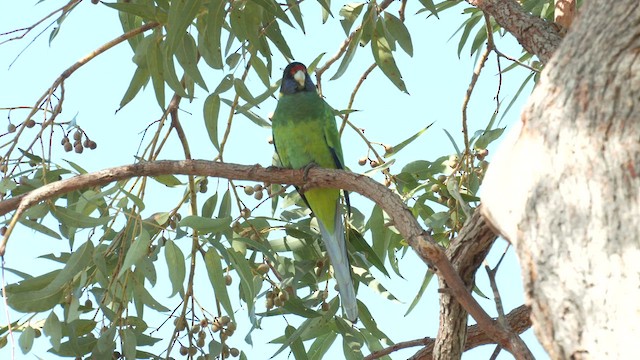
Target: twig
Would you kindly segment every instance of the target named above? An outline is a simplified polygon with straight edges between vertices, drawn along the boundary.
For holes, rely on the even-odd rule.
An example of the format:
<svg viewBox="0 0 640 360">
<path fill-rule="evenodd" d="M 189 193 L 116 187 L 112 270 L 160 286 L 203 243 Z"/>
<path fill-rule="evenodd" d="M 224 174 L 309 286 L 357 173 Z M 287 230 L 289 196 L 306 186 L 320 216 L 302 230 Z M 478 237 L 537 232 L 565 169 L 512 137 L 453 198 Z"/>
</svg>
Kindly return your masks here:
<svg viewBox="0 0 640 360">
<path fill-rule="evenodd" d="M 465 96 L 463 100 L 462 109 L 462 123 L 465 148 L 465 155 L 470 155 L 471 153 L 467 123 L 467 109 L 474 89 L 481 72 L 492 50 L 488 45 L 479 60 L 474 71 Z M 487 34 L 492 30 L 489 22 L 487 25 Z M 489 17 L 485 15 L 485 20 Z M 462 162 L 462 158 L 460 162 Z"/>
<path fill-rule="evenodd" d="M 53 11 L 32 25 L 28 27 L 13 30 L 8 32 L 0 33 L 0 36 L 4 36 L 22 31 L 25 31 L 22 34 L 6 40 L 0 42 L 0 46 L 1 45 L 10 41 L 19 40 L 23 38 L 36 27 L 43 23 L 46 20 L 55 14 L 61 11 L 65 12 L 68 9 L 74 6 L 82 0 L 72 0 L 63 6 Z"/>
<path fill-rule="evenodd" d="M 498 320 L 505 328 L 509 329 L 508 324 L 505 320 L 504 310 L 500 294 L 497 287 L 496 277 L 497 271 L 509 248 L 510 243 L 506 248 L 498 262 L 492 270 L 488 265 L 485 265 L 485 269 L 489 278 L 491 288 L 493 292 L 496 308 L 498 315 Z"/>
</svg>

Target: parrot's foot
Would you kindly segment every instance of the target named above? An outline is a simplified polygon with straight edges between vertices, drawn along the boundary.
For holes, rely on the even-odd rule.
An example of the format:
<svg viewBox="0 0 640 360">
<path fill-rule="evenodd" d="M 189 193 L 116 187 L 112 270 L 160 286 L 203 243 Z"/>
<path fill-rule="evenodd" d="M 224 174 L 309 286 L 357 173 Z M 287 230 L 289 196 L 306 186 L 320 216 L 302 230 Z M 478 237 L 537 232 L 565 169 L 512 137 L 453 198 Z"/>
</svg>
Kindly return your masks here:
<svg viewBox="0 0 640 360">
<path fill-rule="evenodd" d="M 307 182 L 308 178 L 308 172 L 313 168 L 320 167 L 314 162 L 308 164 L 304 167 L 303 180 L 305 182 Z"/>
</svg>

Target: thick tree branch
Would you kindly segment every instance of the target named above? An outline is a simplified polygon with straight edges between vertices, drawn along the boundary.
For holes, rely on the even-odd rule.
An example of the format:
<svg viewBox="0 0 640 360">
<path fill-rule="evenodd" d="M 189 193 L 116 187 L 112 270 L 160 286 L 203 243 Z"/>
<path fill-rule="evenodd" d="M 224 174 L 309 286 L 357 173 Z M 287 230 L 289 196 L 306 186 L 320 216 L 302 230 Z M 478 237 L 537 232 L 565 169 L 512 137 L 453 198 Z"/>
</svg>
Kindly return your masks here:
<svg viewBox="0 0 640 360">
<path fill-rule="evenodd" d="M 515 0 L 467 0 L 468 3 L 478 8 L 487 14 L 491 15 L 499 25 L 512 34 L 527 51 L 535 55 L 544 63 L 548 61 L 558 47 L 562 38 L 554 24 L 545 21 L 524 11 L 521 5 Z"/>
<path fill-rule="evenodd" d="M 202 160 L 186 160 L 182 161 L 168 161 L 142 162 L 130 165 L 107 169 L 51 183 L 26 194 L 9 199 L 0 202 L 0 216 L 16 209 L 18 214 L 41 201 L 54 198 L 68 192 L 89 187 L 105 185 L 112 182 L 139 176 L 155 176 L 165 174 L 200 175 L 232 179 L 294 184 L 304 188 L 317 187 L 334 187 L 357 192 L 374 201 L 393 219 L 396 228 L 415 251 L 426 263 L 436 268 L 437 275 L 445 279 L 451 293 L 490 338 L 508 351 L 519 353 L 518 344 L 519 339 L 494 322 L 471 295 L 448 259 L 444 249 L 434 241 L 420 226 L 411 212 L 397 195 L 387 188 L 366 176 L 345 171 L 314 168 L 308 171 L 307 181 L 304 180 L 304 171 L 273 168 L 264 168 L 259 165 L 249 166 L 211 162 Z"/>
<path fill-rule="evenodd" d="M 467 291 L 471 292 L 475 279 L 475 273 L 488 253 L 497 236 L 477 208 L 459 234 L 450 244 L 446 251 L 448 257 L 465 284 Z M 445 290 L 440 293 L 440 324 L 435 347 L 435 359 L 455 359 L 460 358 L 465 349 L 468 313 L 464 309 L 447 290 L 448 288 L 446 282 L 439 278 L 439 288 Z"/>
<path fill-rule="evenodd" d="M 377 359 L 390 354 L 401 349 L 418 346 L 425 346 L 408 360 L 429 360 L 433 359 L 434 348 L 436 343 L 435 339 L 427 337 L 428 338 L 419 339 L 398 343 L 384 349 L 372 353 L 364 358 L 364 360 L 370 360 Z M 527 330 L 531 327 L 530 315 L 531 309 L 525 305 L 521 305 L 510 312 L 506 317 L 507 322 L 516 334 L 520 334 Z M 466 339 L 464 349 L 466 351 L 484 345 L 493 344 L 492 340 L 476 325 L 471 325 L 466 330 Z M 498 321 L 494 317 L 493 321 Z"/>
</svg>

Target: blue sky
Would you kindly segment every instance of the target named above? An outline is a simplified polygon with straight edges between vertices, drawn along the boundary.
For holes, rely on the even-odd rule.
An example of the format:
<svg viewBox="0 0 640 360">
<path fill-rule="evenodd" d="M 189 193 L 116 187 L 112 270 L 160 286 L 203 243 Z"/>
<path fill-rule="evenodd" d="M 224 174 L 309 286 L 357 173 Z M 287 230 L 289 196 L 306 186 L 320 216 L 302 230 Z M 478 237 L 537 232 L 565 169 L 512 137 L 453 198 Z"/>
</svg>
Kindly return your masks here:
<svg viewBox="0 0 640 360">
<path fill-rule="evenodd" d="M 361 111 L 351 115 L 351 120 L 363 129 L 370 140 L 392 145 L 400 142 L 431 122 L 436 122 L 426 133 L 399 154 L 391 171 L 398 172 L 409 160 L 430 159 L 456 152 L 442 129 L 448 130 L 458 143 L 462 144 L 461 123 L 461 106 L 475 63 L 466 48 L 459 59 L 456 53 L 459 35 L 448 40 L 465 18 L 460 7 L 449 10 L 438 19 L 421 14 L 414 15 L 418 8 L 417 2 L 408 2 L 406 24 L 412 33 L 414 49 L 413 58 L 399 50 L 394 53 L 410 95 L 399 92 L 378 68 L 373 71 L 358 94 L 354 106 Z M 91 61 L 65 82 L 66 97 L 61 120 L 70 120 L 77 114 L 77 122 L 98 145 L 98 149 L 80 154 L 64 153 L 61 146 L 54 146 L 54 159 L 59 162 L 64 159 L 78 163 L 89 171 L 132 163 L 147 125 L 162 116 L 150 86 L 120 112 L 115 112 L 135 70 L 130 45 L 123 43 Z M 0 47 L 0 108 L 19 105 L 31 106 L 61 72 L 87 53 L 121 33 L 117 15 L 112 9 L 85 1 L 65 20 L 59 34 L 49 47 L 49 29 L 39 38 L 9 67 L 13 60 L 33 38 L 33 34 Z M 391 303 L 363 285 L 359 290 L 359 299 L 365 301 L 381 328 L 395 343 L 436 335 L 438 325 L 437 282 L 433 280 L 416 309 L 405 319 L 404 314 L 420 286 L 426 267 L 410 250 L 400 264 L 404 278 L 379 276 L 379 280 L 404 304 Z M 336 52 L 344 37 L 337 13 L 343 3 L 334 1 L 332 7 L 335 16 L 322 25 L 320 9 L 316 2 L 306 0 L 302 5 L 307 34 L 281 26 L 297 61 L 308 63 L 321 53 L 326 51 L 325 60 Z M 37 274 L 51 270 L 52 263 L 36 256 L 68 250 L 68 244 L 22 229 L 11 238 L 7 251 L 6 266 L 26 270 L 25 264 L 30 263 L 28 273 Z M 270 165 L 273 148 L 267 141 L 271 129 L 260 128 L 238 115 L 225 154 L 225 162 Z M 495 56 L 491 56 L 477 85 L 469 107 L 469 127 L 472 132 L 485 128 L 493 112 L 498 81 Z M 323 93 L 334 108 L 346 108 L 351 91 L 362 73 L 373 61 L 369 47 L 360 48 L 348 71 L 336 81 L 328 81 L 337 68 L 337 64 L 324 76 Z M 181 120 L 188 135 L 194 158 L 214 159 L 216 152 L 207 135 L 202 118 L 202 103 L 208 94 L 198 88 L 197 98 L 191 103 L 185 100 L 181 104 Z M 13 2 L 0 13 L 0 32 L 28 26 L 63 3 L 47 1 L 37 5 L 32 1 Z M 232 345 L 244 350 L 252 360 L 277 351 L 278 345 L 267 345 L 268 341 L 284 332 L 285 321 L 274 319 L 263 322 L 264 330 L 253 332 L 253 348 L 241 341 L 250 324 L 240 321 L 237 338 L 232 338 Z M 522 289 L 518 264 L 513 251 L 509 251 L 497 278 L 506 312 L 522 304 Z M 368 169 L 357 165 L 357 159 L 367 154 L 365 144 L 350 131 L 345 131 L 342 139 L 346 162 L 352 171 L 362 172 Z M 158 185 L 151 188 L 147 207 L 149 214 L 174 204 L 181 195 L 180 191 L 168 191 Z M 506 105 L 529 72 L 514 71 L 504 75 L 501 92 Z M 16 359 L 47 358 L 48 341 L 38 341 L 30 354 L 24 356 L 17 350 Z M 211 91 L 229 70 L 214 72 L 201 64 L 201 69 Z M 520 55 L 518 45 L 508 37 L 497 40 L 500 50 L 515 57 Z M 172 137 L 162 158 L 181 159 L 182 154 L 176 138 Z M 516 120 L 529 90 L 525 91 L 501 125 L 505 126 Z M 494 347 L 486 346 L 466 353 L 464 359 L 488 359 Z M 529 329 L 524 338 L 538 359 L 546 358 Z M 280 54 L 274 54 L 273 82 L 279 78 L 286 61 Z M 494 266 L 507 243 L 499 240 L 486 262 Z M 365 215 L 371 212 L 371 204 L 357 194 L 352 201 Z M 265 118 L 275 107 L 276 99 L 269 99 L 256 112 Z M 170 294 L 170 285 L 165 282 L 151 291 L 162 300 Z M 257 76 L 251 74 L 245 83 L 257 93 L 263 86 Z M 483 270 L 478 273 L 478 286 L 487 294 L 491 292 Z M 210 179 L 209 197 L 215 189 L 224 190 L 227 182 Z M 479 299 L 480 304 L 495 317 L 493 300 Z M 15 111 L 10 115 L 13 123 L 21 122 L 27 113 Z M 407 358 L 419 348 L 394 353 L 393 358 Z M 341 341 L 336 341 L 331 351 L 338 359 L 342 351 Z M 229 110 L 223 104 L 220 117 L 225 120 Z M 203 287 L 210 286 L 204 275 L 199 279 Z M 159 324 L 165 317 L 159 316 L 156 322 L 149 320 L 151 326 Z M 11 353 L 6 346 L 0 353 L 3 358 Z M 511 359 L 510 355 L 503 352 L 499 359 Z M 0 119 L 7 119 L 7 112 L 3 110 Z M 286 351 L 276 358 L 287 358 Z M 12 312 L 11 319 L 16 320 L 19 316 Z M 503 59 L 503 68 L 510 64 Z M 8 275 L 7 282 L 16 281 Z"/>
</svg>

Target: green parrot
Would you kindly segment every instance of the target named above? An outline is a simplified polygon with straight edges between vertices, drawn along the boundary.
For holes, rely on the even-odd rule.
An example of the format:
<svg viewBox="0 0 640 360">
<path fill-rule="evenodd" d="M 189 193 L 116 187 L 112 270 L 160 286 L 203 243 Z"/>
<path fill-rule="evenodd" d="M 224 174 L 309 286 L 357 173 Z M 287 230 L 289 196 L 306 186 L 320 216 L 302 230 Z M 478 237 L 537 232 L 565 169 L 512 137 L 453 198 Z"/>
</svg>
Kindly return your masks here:
<svg viewBox="0 0 640 360">
<path fill-rule="evenodd" d="M 285 68 L 280 89 L 280 97 L 272 118 L 273 139 L 276 151 L 283 167 L 295 169 L 307 169 L 310 165 L 333 169 L 344 169 L 343 155 L 333 110 L 319 95 L 304 65 L 295 61 Z M 314 188 L 300 194 L 317 219 L 324 244 L 331 262 L 346 318 L 353 322 L 357 320 L 358 313 L 356 296 L 351 276 L 350 266 L 346 246 L 339 189 L 326 189 Z M 348 207 L 348 192 L 344 192 Z"/>
</svg>

